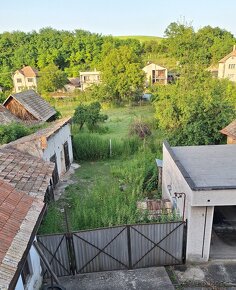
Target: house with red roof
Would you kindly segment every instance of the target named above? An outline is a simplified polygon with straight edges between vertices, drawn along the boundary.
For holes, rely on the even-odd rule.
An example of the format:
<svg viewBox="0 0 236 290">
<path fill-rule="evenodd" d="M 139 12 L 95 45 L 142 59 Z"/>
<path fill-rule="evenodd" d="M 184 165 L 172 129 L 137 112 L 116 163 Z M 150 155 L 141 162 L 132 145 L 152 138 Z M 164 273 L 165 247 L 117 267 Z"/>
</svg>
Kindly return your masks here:
<svg viewBox="0 0 236 290">
<path fill-rule="evenodd" d="M 37 90 L 38 71 L 30 66 L 26 66 L 16 71 L 13 76 L 14 91 L 17 93 L 27 89 L 29 90 L 32 89 Z"/>
</svg>

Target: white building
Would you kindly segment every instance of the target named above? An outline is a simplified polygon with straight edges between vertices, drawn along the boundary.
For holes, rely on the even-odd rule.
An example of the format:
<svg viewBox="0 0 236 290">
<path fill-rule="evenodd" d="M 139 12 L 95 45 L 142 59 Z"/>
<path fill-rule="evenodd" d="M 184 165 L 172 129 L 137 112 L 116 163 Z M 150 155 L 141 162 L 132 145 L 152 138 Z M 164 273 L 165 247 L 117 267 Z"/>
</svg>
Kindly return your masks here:
<svg viewBox="0 0 236 290">
<path fill-rule="evenodd" d="M 101 74 L 100 72 L 95 70 L 96 71 L 92 71 L 80 72 L 80 82 L 81 90 L 83 91 L 87 88 L 91 86 L 93 84 L 99 84 L 101 80 Z"/>
<path fill-rule="evenodd" d="M 55 163 L 55 170 L 53 176 L 53 181 L 55 185 L 58 182 L 61 175 L 62 175 L 69 169 L 70 165 L 73 161 L 73 156 L 71 135 L 70 126 L 71 118 L 66 118 L 60 119 L 50 124 L 50 126 L 44 129 L 42 129 L 33 134 L 23 137 L 6 145 L 8 147 L 12 147 L 22 152 L 26 152 L 32 155 L 40 158 L 46 161 L 50 161 Z"/>
<path fill-rule="evenodd" d="M 235 82 L 236 82 L 236 46 L 234 45 L 232 52 L 227 55 L 222 59 L 219 61 L 218 74 L 218 78 L 227 78 L 232 81 Z"/>
<path fill-rule="evenodd" d="M 16 71 L 13 76 L 14 91 L 17 93 L 27 89 L 29 90 L 32 89 L 37 90 L 38 72 L 35 68 L 33 68 L 30 66 L 26 66 Z"/>
<path fill-rule="evenodd" d="M 165 84 L 167 84 L 168 78 L 168 73 L 167 68 L 161 66 L 153 63 L 151 63 L 149 64 L 143 68 L 143 70 L 146 74 L 146 86 L 153 85 L 156 83 Z"/>
<path fill-rule="evenodd" d="M 236 145 L 218 145 L 200 146 L 170 147 L 166 141 L 163 147 L 163 171 L 162 190 L 163 198 L 169 198 L 173 203 L 179 213 L 187 219 L 187 242 L 186 257 L 187 261 L 202 262 L 208 261 L 209 258 L 229 258 L 236 257 L 236 244 L 232 246 L 233 240 L 230 239 L 231 245 L 229 246 L 217 231 L 220 226 L 222 231 L 226 230 L 230 232 L 230 228 L 234 228 L 234 224 L 231 225 L 236 218 L 236 211 L 234 206 L 236 205 L 236 172 L 235 168 L 236 160 Z M 219 224 L 219 215 L 222 222 Z M 181 197 L 176 199 L 176 194 Z"/>
</svg>

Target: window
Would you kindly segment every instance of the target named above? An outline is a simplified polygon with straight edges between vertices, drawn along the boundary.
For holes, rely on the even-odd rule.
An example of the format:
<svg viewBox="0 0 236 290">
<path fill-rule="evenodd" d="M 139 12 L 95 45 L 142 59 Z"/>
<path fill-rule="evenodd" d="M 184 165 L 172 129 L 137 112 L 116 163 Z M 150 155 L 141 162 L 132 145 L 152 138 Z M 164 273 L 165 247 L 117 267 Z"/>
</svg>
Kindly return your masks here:
<svg viewBox="0 0 236 290">
<path fill-rule="evenodd" d="M 33 82 L 33 78 L 28 78 L 28 82 Z"/>
<path fill-rule="evenodd" d="M 17 79 L 17 83 L 22 83 L 22 79 L 18 78 Z"/>
<path fill-rule="evenodd" d="M 32 267 L 30 257 L 30 256 L 29 254 L 26 260 L 23 268 L 21 273 L 22 279 L 24 286 L 26 285 L 29 279 L 32 274 Z"/>
<path fill-rule="evenodd" d="M 228 68 L 231 69 L 235 69 L 236 64 L 235 66 L 235 64 L 229 64 Z"/>
</svg>

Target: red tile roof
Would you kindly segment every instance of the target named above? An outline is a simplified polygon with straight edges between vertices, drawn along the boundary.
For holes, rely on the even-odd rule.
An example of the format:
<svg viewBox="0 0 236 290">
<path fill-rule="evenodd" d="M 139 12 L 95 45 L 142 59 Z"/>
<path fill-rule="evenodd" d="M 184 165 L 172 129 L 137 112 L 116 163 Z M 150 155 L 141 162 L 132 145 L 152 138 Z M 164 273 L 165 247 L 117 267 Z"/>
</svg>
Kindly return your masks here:
<svg viewBox="0 0 236 290">
<path fill-rule="evenodd" d="M 30 66 L 26 66 L 19 70 L 20 74 L 21 73 L 26 77 L 34 77 L 38 76 L 38 71 L 34 68 L 33 68 Z"/>
<path fill-rule="evenodd" d="M 221 133 L 226 135 L 234 139 L 236 139 L 236 120 L 233 121 L 227 126 L 220 131 Z"/>
</svg>

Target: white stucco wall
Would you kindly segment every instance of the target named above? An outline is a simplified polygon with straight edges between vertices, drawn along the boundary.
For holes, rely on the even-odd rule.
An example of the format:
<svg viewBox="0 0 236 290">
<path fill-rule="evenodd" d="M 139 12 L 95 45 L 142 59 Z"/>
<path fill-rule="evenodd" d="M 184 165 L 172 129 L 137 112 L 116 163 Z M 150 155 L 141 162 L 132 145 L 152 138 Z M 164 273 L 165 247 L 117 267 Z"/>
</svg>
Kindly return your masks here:
<svg viewBox="0 0 236 290">
<path fill-rule="evenodd" d="M 236 58 L 235 56 L 231 56 L 233 57 L 229 57 L 224 63 L 219 63 L 218 77 L 221 78 L 227 78 L 232 81 L 236 82 Z M 234 68 L 230 68 L 229 64 L 230 65 L 235 65 L 235 67 Z"/>
<path fill-rule="evenodd" d="M 172 158 L 167 149 L 163 145 L 163 171 L 162 192 L 163 198 L 169 198 L 173 203 L 174 192 L 183 192 L 186 194 L 185 217 L 187 220 L 187 237 L 186 260 L 190 262 L 204 262 L 209 259 L 212 225 L 214 209 L 214 205 L 222 205 L 228 202 L 231 195 L 231 205 L 232 203 L 232 192 L 228 191 L 222 202 L 222 194 L 223 192 L 218 190 L 212 191 L 192 191 L 175 162 Z M 176 199 L 178 211 L 182 216 L 183 208 L 183 196 L 182 198 Z M 171 191 L 168 190 L 168 185 L 171 186 Z M 233 196 L 236 196 L 235 192 Z"/>
<path fill-rule="evenodd" d="M 72 141 L 71 139 L 70 124 L 67 124 L 64 126 L 58 131 L 47 140 L 47 147 L 43 152 L 43 159 L 46 161 L 50 161 L 50 158 L 56 153 L 58 172 L 60 177 L 66 170 L 65 165 L 65 161 L 63 144 L 67 141 L 68 143 L 70 162 L 71 163 L 73 162 Z"/>
<path fill-rule="evenodd" d="M 22 278 L 23 277 L 19 276 L 15 290 L 39 290 L 42 284 L 41 268 L 39 255 L 38 254 L 35 249 L 33 245 L 32 245 L 29 252 L 28 257 L 31 270 L 31 274 L 32 273 L 28 280 L 25 289 L 23 283 Z"/>
</svg>

